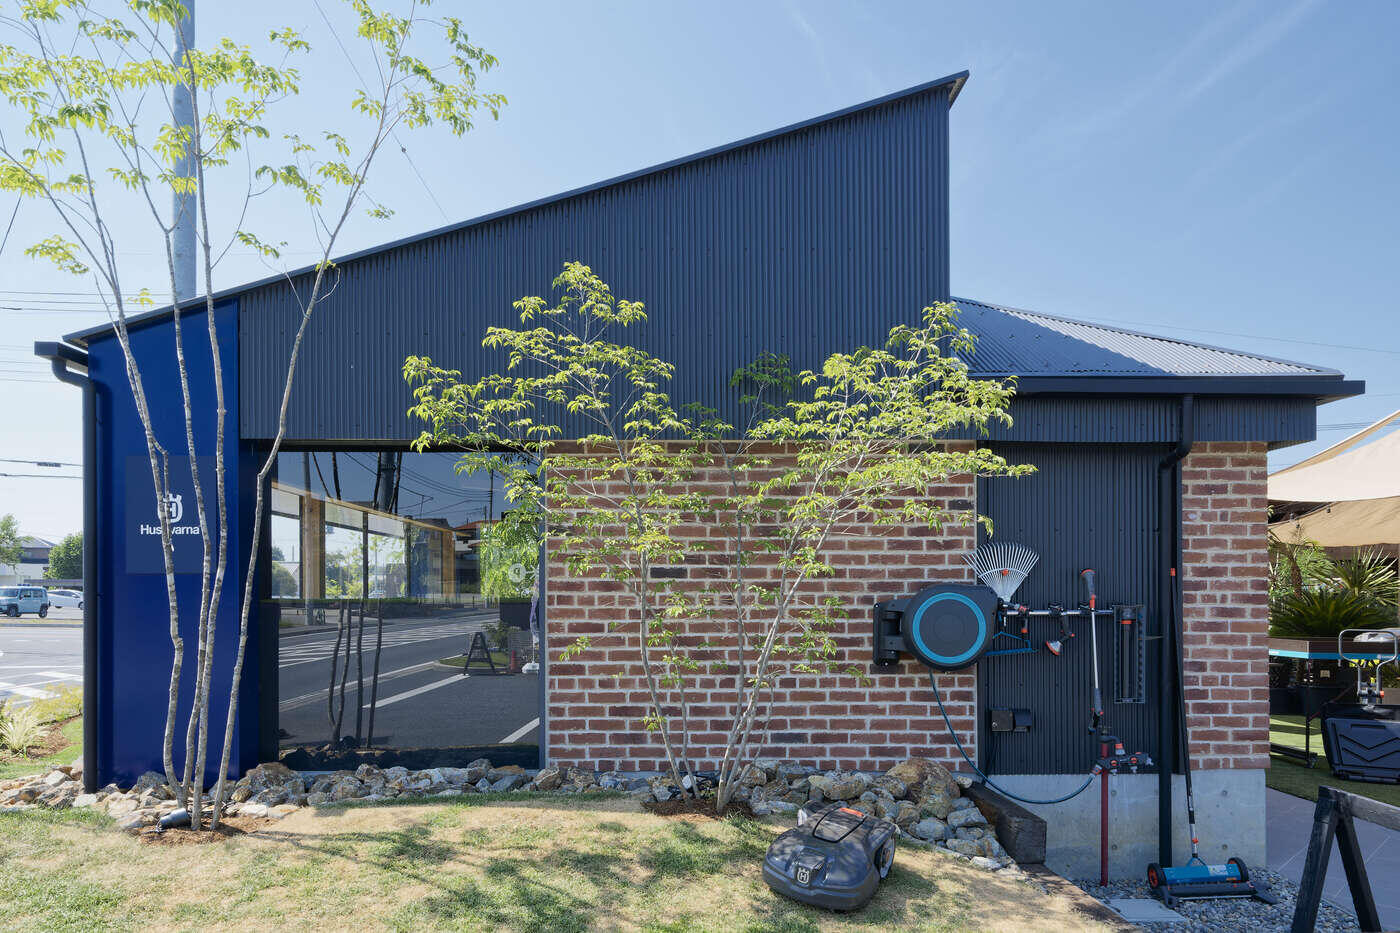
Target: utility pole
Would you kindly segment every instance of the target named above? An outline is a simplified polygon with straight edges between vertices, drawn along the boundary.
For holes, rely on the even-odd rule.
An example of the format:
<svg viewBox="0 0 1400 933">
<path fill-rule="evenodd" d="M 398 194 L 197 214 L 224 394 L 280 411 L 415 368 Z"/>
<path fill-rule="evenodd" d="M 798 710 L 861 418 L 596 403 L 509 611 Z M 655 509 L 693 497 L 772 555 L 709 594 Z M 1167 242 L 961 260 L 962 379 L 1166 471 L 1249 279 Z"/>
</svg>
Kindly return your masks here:
<svg viewBox="0 0 1400 933">
<path fill-rule="evenodd" d="M 185 301 L 196 295 L 196 196 L 192 190 L 173 192 L 173 248 L 176 301 Z M 192 134 L 194 130 L 193 101 L 193 89 L 182 71 L 182 79 L 174 88 L 172 98 L 172 115 L 176 126 Z M 195 0 L 182 0 L 185 12 L 176 34 L 176 65 L 184 68 L 187 61 L 187 51 L 195 47 Z M 193 141 L 175 163 L 175 175 L 192 183 L 195 179 Z"/>
</svg>

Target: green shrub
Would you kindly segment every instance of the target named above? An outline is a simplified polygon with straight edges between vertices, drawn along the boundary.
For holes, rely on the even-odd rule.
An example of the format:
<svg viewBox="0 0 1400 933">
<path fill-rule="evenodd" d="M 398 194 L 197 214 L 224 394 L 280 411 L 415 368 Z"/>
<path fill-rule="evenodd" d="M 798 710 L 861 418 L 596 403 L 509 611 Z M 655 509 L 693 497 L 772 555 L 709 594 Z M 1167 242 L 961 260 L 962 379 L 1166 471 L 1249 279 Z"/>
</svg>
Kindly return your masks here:
<svg viewBox="0 0 1400 933">
<path fill-rule="evenodd" d="M 1330 583 L 1341 590 L 1368 597 L 1390 607 L 1394 619 L 1396 602 L 1400 597 L 1400 581 L 1394 563 L 1386 556 L 1376 550 L 1366 550 L 1349 559 L 1336 561 L 1333 565 Z"/>
<path fill-rule="evenodd" d="M 7 702 L 0 702 L 0 750 L 16 754 L 23 754 L 40 742 L 46 731 L 46 724 L 41 713 L 32 706 L 17 707 Z"/>
<path fill-rule="evenodd" d="M 1382 628 L 1396 624 L 1396 614 L 1394 609 L 1364 594 L 1343 590 L 1320 589 L 1305 591 L 1301 594 L 1291 594 L 1274 601 L 1271 611 L 1270 634 L 1277 637 L 1312 638 L 1335 638 L 1342 630 L 1350 628 Z"/>
</svg>

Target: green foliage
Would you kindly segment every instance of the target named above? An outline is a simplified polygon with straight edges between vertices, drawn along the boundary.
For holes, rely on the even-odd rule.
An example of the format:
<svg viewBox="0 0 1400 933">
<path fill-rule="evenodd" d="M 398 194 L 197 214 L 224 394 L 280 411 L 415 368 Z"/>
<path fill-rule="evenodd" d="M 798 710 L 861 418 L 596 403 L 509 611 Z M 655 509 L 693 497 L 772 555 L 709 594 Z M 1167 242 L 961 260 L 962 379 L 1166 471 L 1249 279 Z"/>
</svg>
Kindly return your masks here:
<svg viewBox="0 0 1400 933">
<path fill-rule="evenodd" d="M 973 336 L 956 325 L 956 308 L 940 303 L 924 310 L 919 324 L 895 326 L 884 345 L 831 355 L 819 370 L 792 373 L 785 357 L 767 352 L 732 377 L 749 415 L 738 430 L 702 408 L 675 406 L 668 392 L 675 366 L 637 348 L 628 333 L 648 320 L 643 304 L 618 298 L 588 266 L 570 261 L 554 283 L 557 299 L 519 299 L 520 328 L 491 327 L 482 343 L 505 354 L 504 370 L 464 384 L 459 373 L 420 356 L 406 359 L 403 375 L 415 387 L 412 414 L 429 423 L 414 446 L 463 449 L 459 471 L 494 470 L 505 478 L 507 497 L 523 515 L 538 515 L 549 536 L 550 553 L 575 577 L 600 580 L 624 593 L 634 611 L 619 611 L 601 636 L 582 636 L 564 650 L 572 658 L 608 636 L 636 638 L 651 702 L 642 724 L 661 737 L 673 766 L 686 756 L 689 683 L 700 674 L 730 675 L 735 683 L 730 748 L 744 758 L 762 698 L 778 675 L 835 672 L 862 677 L 831 636 L 846 607 L 841 599 L 809 596 L 811 581 L 834 573 L 829 557 L 843 537 L 872 534 L 871 526 L 915 523 L 935 530 L 980 519 L 931 492 L 954 476 L 1020 476 L 1032 468 L 1011 465 L 988 449 L 938 443 L 943 437 L 983 433 L 993 424 L 1006 424 L 1015 383 L 972 379 L 964 362 L 973 350 Z M 711 661 L 713 643 L 680 637 L 697 620 L 719 621 L 740 644 L 737 668 Z M 699 562 L 706 568 L 699 583 L 652 569 Z M 503 464 L 491 452 L 503 449 L 516 453 Z"/>
<path fill-rule="evenodd" d="M 8 702 L 0 702 L 0 751 L 16 754 L 23 754 L 42 740 L 46 731 L 46 719 L 32 706 L 16 706 Z"/>
<path fill-rule="evenodd" d="M 1350 558 L 1336 561 L 1332 568 L 1331 581 L 1341 591 L 1369 598 L 1389 608 L 1393 619 L 1397 602 L 1400 598 L 1400 581 L 1394 561 L 1379 551 L 1368 549 Z"/>
<path fill-rule="evenodd" d="M 1269 538 L 1270 564 L 1270 600 L 1271 606 L 1287 595 L 1301 596 L 1306 589 L 1323 585 L 1333 574 L 1333 564 L 1319 545 L 1301 537 L 1301 531 L 1292 538 L 1286 540 L 1271 534 Z"/>
<path fill-rule="evenodd" d="M 1394 609 L 1360 593 L 1331 589 L 1316 589 L 1283 596 L 1271 609 L 1270 634 L 1276 637 L 1309 638 L 1335 638 L 1342 630 L 1350 628 L 1381 628 L 1394 625 L 1397 620 Z"/>
<path fill-rule="evenodd" d="M 0 565 L 12 565 L 18 563 L 22 554 L 21 539 L 17 519 L 11 514 L 0 515 Z"/>
<path fill-rule="evenodd" d="M 482 595 L 497 599 L 528 599 L 535 591 L 541 538 L 539 514 L 531 502 L 527 502 L 504 513 L 498 522 L 485 526 L 478 545 Z"/>
<path fill-rule="evenodd" d="M 83 575 L 83 536 L 79 531 L 66 536 L 50 550 L 49 563 L 44 572 L 44 577 L 50 579 L 81 579 Z"/>
</svg>

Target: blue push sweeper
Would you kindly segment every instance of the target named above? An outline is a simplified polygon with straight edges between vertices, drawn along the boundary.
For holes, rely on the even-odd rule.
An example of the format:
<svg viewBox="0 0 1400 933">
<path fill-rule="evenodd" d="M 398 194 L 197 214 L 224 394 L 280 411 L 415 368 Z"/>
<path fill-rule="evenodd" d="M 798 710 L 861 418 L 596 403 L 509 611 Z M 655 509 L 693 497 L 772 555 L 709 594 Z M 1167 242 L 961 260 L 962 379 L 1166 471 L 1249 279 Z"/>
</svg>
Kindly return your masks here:
<svg viewBox="0 0 1400 933">
<path fill-rule="evenodd" d="M 1171 908 L 1180 900 L 1188 898 L 1253 897 L 1270 904 L 1277 903 L 1277 898 L 1263 882 L 1251 880 L 1246 866 L 1242 860 L 1231 856 L 1224 864 L 1207 864 L 1199 854 L 1190 759 L 1189 731 L 1186 719 L 1182 627 L 1180 618 L 1175 608 L 1181 604 L 1173 598 L 1172 630 L 1177 687 L 1175 705 L 1179 746 L 1183 752 L 1183 769 L 1191 851 L 1190 858 L 1182 865 L 1165 867 L 1153 862 L 1147 867 L 1147 881 L 1151 890 L 1160 897 L 1166 907 Z M 1172 587 L 1180 587 L 1179 578 L 1174 567 L 1171 573 Z"/>
</svg>

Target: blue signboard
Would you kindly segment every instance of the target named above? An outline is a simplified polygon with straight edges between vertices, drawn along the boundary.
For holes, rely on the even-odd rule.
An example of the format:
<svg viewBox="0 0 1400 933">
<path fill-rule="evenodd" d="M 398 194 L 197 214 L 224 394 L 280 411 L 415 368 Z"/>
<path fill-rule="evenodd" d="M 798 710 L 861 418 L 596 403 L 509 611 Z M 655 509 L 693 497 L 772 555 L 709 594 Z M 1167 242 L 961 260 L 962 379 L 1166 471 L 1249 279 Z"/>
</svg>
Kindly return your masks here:
<svg viewBox="0 0 1400 933">
<path fill-rule="evenodd" d="M 149 460 L 143 456 L 128 456 L 126 466 L 126 572 L 134 574 L 163 574 L 165 570 L 159 512 Z M 168 463 L 168 502 L 175 571 L 179 573 L 200 573 L 203 557 L 203 539 L 200 532 L 196 494 L 189 457 L 171 456 Z M 216 499 L 215 461 L 213 457 L 199 457 L 198 464 L 211 537 L 218 534 Z"/>
</svg>

